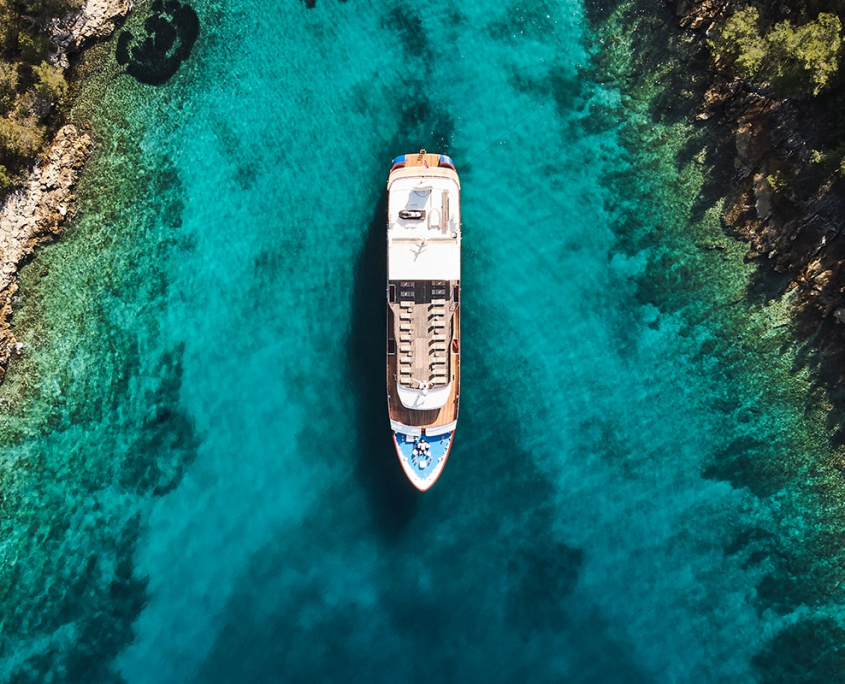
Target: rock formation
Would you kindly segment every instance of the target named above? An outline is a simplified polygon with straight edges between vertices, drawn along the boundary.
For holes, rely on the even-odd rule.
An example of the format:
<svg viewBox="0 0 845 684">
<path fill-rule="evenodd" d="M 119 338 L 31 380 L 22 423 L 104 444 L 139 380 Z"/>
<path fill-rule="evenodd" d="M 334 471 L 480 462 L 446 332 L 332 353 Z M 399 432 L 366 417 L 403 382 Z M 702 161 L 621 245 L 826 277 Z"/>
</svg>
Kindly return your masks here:
<svg viewBox="0 0 845 684">
<path fill-rule="evenodd" d="M 57 48 L 54 60 L 64 68 L 69 66 L 69 55 L 77 52 L 90 42 L 109 37 L 125 18 L 131 6 L 131 0 L 87 0 L 82 9 L 64 20 L 55 20 L 52 26 L 53 41 Z"/>
<path fill-rule="evenodd" d="M 72 125 L 66 125 L 58 131 L 41 161 L 33 171 L 25 188 L 11 194 L 0 209 L 0 381 L 4 376 L 12 355 L 22 351 L 22 347 L 15 339 L 10 329 L 14 298 L 18 290 L 18 269 L 33 253 L 36 246 L 58 235 L 66 221 L 74 212 L 74 191 L 80 172 L 92 149 L 92 140 L 88 134 L 80 131 Z M 130 0 L 88 0 L 82 10 L 65 22 L 54 22 L 53 35 L 58 51 L 55 57 L 57 62 L 67 68 L 69 55 L 79 50 L 91 41 L 109 36 L 126 15 L 131 5 Z"/>
<path fill-rule="evenodd" d="M 845 198 L 841 191 L 843 182 L 836 173 L 825 176 L 819 165 L 813 165 L 814 135 L 825 128 L 826 111 L 808 99 L 779 97 L 769 91 L 736 78 L 728 66 L 712 60 L 708 76 L 709 86 L 700 103 L 697 118 L 721 127 L 721 141 L 734 146 L 734 173 L 724 217 L 728 227 L 750 243 L 748 258 L 764 258 L 774 270 L 792 276 L 791 287 L 798 287 L 797 306 L 820 322 L 827 316 L 845 323 L 845 239 L 841 234 L 841 226 L 845 225 Z M 728 0 L 670 0 L 682 27 L 695 32 L 701 41 L 731 10 Z"/>
</svg>

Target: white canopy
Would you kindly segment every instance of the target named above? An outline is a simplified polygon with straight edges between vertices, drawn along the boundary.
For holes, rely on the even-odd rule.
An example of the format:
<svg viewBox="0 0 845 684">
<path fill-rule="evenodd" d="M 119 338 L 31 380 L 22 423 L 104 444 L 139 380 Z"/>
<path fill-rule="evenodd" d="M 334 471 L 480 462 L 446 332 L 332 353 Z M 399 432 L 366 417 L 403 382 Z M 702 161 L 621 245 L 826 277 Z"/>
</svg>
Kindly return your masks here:
<svg viewBox="0 0 845 684">
<path fill-rule="evenodd" d="M 391 420 L 390 422 L 392 431 L 407 435 L 416 436 L 421 436 L 422 432 L 420 427 L 407 426 L 397 421 Z"/>
<path fill-rule="evenodd" d="M 456 240 L 445 241 L 435 240 L 401 238 L 392 240 L 389 247 L 389 280 L 460 280 L 460 249 Z"/>
<path fill-rule="evenodd" d="M 448 400 L 451 390 L 451 382 L 445 386 L 438 387 L 426 390 L 414 389 L 397 384 L 397 393 L 403 406 L 410 409 L 419 410 L 425 410 L 438 409 L 444 406 Z"/>
</svg>

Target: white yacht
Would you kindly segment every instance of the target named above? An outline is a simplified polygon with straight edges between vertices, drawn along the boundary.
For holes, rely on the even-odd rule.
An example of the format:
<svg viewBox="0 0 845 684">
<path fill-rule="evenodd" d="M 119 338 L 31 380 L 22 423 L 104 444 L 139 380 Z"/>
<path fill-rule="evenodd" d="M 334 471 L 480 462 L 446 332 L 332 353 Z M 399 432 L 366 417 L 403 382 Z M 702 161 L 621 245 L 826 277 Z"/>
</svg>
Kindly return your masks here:
<svg viewBox="0 0 845 684">
<path fill-rule="evenodd" d="M 460 183 L 453 161 L 447 155 L 419 153 L 394 158 L 387 183 L 389 197 L 387 223 L 387 388 L 389 415 L 395 447 L 401 465 L 409 480 L 420 490 L 428 490 L 441 475 L 451 449 L 457 422 L 460 393 L 460 257 L 461 244 Z"/>
</svg>

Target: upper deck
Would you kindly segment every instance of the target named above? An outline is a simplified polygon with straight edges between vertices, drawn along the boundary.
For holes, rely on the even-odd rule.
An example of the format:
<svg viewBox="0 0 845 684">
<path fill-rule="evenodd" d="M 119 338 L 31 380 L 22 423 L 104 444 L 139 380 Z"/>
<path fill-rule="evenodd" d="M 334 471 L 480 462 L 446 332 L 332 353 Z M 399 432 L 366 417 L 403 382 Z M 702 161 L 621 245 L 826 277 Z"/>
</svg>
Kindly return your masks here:
<svg viewBox="0 0 845 684">
<path fill-rule="evenodd" d="M 445 167 L 414 166 L 397 169 L 391 172 L 388 182 L 388 280 L 437 281 L 460 281 L 460 220 L 459 183 L 456 172 Z"/>
</svg>

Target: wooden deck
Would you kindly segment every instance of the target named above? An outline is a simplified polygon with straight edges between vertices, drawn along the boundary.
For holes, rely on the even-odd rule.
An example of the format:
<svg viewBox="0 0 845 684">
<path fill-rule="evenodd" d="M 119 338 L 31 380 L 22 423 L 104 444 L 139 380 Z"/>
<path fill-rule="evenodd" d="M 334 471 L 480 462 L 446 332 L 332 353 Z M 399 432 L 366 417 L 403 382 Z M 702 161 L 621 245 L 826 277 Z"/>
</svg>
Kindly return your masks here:
<svg viewBox="0 0 845 684">
<path fill-rule="evenodd" d="M 391 331 L 393 339 L 398 340 L 398 353 L 399 381 L 406 387 L 418 387 L 421 382 L 427 383 L 430 389 L 450 383 L 450 367 L 449 346 L 453 337 L 453 319 L 456 305 L 450 296 L 453 285 L 450 281 L 395 281 L 391 285 L 397 300 L 389 305 L 393 316 L 394 324 Z"/>
<path fill-rule="evenodd" d="M 418 299 L 410 306 L 399 297 L 388 308 L 388 338 L 394 340 L 396 353 L 387 355 L 387 372 L 388 406 L 391 420 L 413 427 L 433 427 L 449 424 L 457 419 L 460 390 L 460 306 L 451 296 L 440 305 L 432 303 L 429 290 L 421 289 L 417 283 Z M 451 383 L 451 391 L 446 403 L 442 408 L 436 410 L 418 411 L 404 407 L 395 391 L 396 383 L 401 378 L 405 386 L 417 387 L 419 380 L 431 383 L 432 388 Z M 450 283 L 450 292 L 459 283 Z"/>
<path fill-rule="evenodd" d="M 405 163 L 406 167 L 425 167 L 426 163 L 431 168 L 439 166 L 440 158 L 440 154 L 435 154 L 420 152 L 421 153 L 407 154 L 405 157 Z"/>
</svg>

